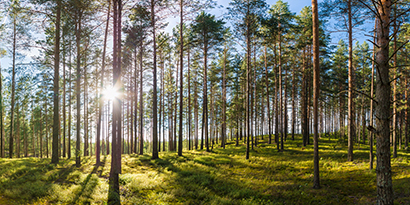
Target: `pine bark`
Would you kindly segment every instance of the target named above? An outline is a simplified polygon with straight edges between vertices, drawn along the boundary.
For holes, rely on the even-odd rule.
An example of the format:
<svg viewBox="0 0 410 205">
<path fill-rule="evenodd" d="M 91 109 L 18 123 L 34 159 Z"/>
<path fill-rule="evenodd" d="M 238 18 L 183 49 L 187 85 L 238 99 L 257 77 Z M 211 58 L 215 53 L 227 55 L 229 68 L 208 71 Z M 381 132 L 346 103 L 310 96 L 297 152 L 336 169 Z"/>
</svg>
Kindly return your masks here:
<svg viewBox="0 0 410 205">
<path fill-rule="evenodd" d="M 319 151 L 318 142 L 319 138 L 318 121 L 319 121 L 318 114 L 318 105 L 319 107 L 318 100 L 320 95 L 319 91 L 320 81 L 319 83 L 320 78 L 319 57 L 319 28 L 318 11 L 318 7 L 317 0 L 312 0 L 312 8 L 313 30 L 313 87 L 314 91 L 313 95 L 313 106 L 314 130 L 313 128 L 314 134 L 314 169 L 313 188 L 320 188 L 319 171 Z"/>
<path fill-rule="evenodd" d="M 391 85 L 389 81 L 389 40 L 391 4 L 391 0 L 381 0 L 377 8 L 378 12 L 380 16 L 376 30 L 377 36 L 376 63 L 377 72 L 376 89 L 376 99 L 378 103 L 376 105 L 376 117 L 377 161 L 376 172 L 377 178 L 377 204 L 387 205 L 393 204 L 394 195 L 393 194 L 392 176 L 391 165 L 390 142 L 390 134 L 391 96 Z"/>
<path fill-rule="evenodd" d="M 77 112 L 76 121 L 76 166 L 79 167 L 81 166 L 80 145 L 81 141 L 80 134 L 81 125 L 80 118 L 81 117 L 80 112 L 81 108 L 80 89 L 81 69 L 81 22 L 82 14 L 80 11 L 77 15 L 75 28 L 76 34 L 77 59 L 76 70 L 76 76 L 77 74 L 76 83 L 76 106 Z"/>
<path fill-rule="evenodd" d="M 54 103 L 53 108 L 53 131 L 52 152 L 52 156 L 51 163 L 53 163 L 57 164 L 59 160 L 59 152 L 58 154 L 59 146 L 60 121 L 59 104 L 59 81 L 60 77 L 59 75 L 60 53 L 60 28 L 61 4 L 61 0 L 58 0 L 57 3 L 56 26 L 55 37 L 54 58 L 54 76 L 53 99 Z"/>
</svg>

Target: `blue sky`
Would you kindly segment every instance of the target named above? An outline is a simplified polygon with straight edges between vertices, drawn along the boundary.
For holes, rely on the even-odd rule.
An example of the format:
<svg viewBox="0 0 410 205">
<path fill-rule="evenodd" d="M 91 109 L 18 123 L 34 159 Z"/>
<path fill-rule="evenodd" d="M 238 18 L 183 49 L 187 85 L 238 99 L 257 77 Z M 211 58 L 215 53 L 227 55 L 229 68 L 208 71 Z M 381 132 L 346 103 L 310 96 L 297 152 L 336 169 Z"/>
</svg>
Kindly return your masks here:
<svg viewBox="0 0 410 205">
<path fill-rule="evenodd" d="M 283 0 L 283 1 L 288 3 L 291 11 L 297 14 L 299 14 L 299 13 L 303 7 L 307 6 L 311 6 L 311 1 L 309 0 Z M 221 18 L 223 14 L 227 13 L 226 12 L 226 9 L 229 5 L 230 0 L 217 0 L 217 4 L 224 6 L 221 8 L 216 8 L 209 11 L 208 12 L 214 13 L 217 17 Z M 332 39 L 332 44 L 336 44 L 340 39 L 346 39 L 346 36 L 347 37 L 345 33 L 335 33 L 331 35 Z M 179 19 L 174 19 L 170 18 L 169 21 L 169 26 L 164 30 L 167 32 L 171 32 L 175 25 L 179 23 Z M 10 59 L 6 57 L 2 59 L 0 59 L 1 65 L 3 69 L 9 67 L 10 65 Z M 360 41 L 360 45 L 365 39 L 365 38 L 363 34 L 356 34 L 356 39 Z M 266 3 L 270 6 L 273 4 L 275 4 L 277 0 L 266 0 Z M 38 52 L 31 50 L 30 54 L 38 55 Z M 26 58 L 26 62 L 30 60 L 30 58 Z M 319 4 L 321 1 L 323 0 L 319 0 Z"/>
</svg>

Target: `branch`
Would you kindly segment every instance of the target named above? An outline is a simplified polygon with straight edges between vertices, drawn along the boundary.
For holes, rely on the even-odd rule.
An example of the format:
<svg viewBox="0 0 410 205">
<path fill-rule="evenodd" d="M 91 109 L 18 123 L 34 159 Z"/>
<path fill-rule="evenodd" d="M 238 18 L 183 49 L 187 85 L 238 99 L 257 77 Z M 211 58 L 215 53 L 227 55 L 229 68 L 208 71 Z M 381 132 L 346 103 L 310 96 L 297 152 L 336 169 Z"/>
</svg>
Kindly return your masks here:
<svg viewBox="0 0 410 205">
<path fill-rule="evenodd" d="M 378 48 L 380 48 L 375 42 L 369 39 L 367 39 L 368 41 Z"/>
<path fill-rule="evenodd" d="M 389 68 L 393 68 L 406 67 L 410 67 L 410 65 L 399 65 L 397 66 L 393 66 Z"/>
<path fill-rule="evenodd" d="M 379 14 L 377 10 L 374 10 L 371 8 L 365 3 L 361 0 L 357 0 L 364 5 L 366 7 L 378 17 L 379 17 Z M 377 8 L 376 5 L 375 8 Z M 374 0 L 373 3 L 374 5 Z"/>
<path fill-rule="evenodd" d="M 410 12 L 410 8 L 401 13 L 391 20 L 389 24 L 392 22 L 393 22 L 398 18 L 404 15 L 404 14 L 408 14 L 406 13 Z"/>
<path fill-rule="evenodd" d="M 389 80 L 389 84 L 398 79 L 402 76 L 400 74 L 399 76 L 390 81 Z"/>
<path fill-rule="evenodd" d="M 379 134 L 379 130 L 378 132 L 373 126 L 367 126 L 367 130 L 368 130 L 374 134 L 378 135 Z"/>
<path fill-rule="evenodd" d="M 372 97 L 365 93 L 358 90 L 352 89 L 354 92 L 361 94 L 365 96 L 373 101 L 377 104 L 379 103 Z"/>
<path fill-rule="evenodd" d="M 402 44 L 399 48 L 395 50 L 393 54 L 389 57 L 388 61 L 390 61 L 394 56 L 394 54 L 395 56 L 397 52 L 406 45 L 409 41 L 408 39 L 406 42 Z"/>
</svg>

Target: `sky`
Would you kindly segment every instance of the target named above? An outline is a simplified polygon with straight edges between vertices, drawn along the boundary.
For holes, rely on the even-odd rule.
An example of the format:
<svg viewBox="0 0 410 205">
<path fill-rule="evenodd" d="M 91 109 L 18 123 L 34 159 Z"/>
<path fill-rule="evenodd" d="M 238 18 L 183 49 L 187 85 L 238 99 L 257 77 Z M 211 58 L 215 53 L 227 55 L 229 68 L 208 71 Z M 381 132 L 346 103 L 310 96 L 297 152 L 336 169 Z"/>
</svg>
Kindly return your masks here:
<svg viewBox="0 0 410 205">
<path fill-rule="evenodd" d="M 299 14 L 303 7 L 307 6 L 311 6 L 311 0 L 282 0 L 288 3 L 290 10 L 297 15 Z M 207 11 L 213 14 L 218 18 L 223 18 L 223 15 L 227 13 L 227 8 L 229 5 L 230 0 L 217 0 L 217 4 L 223 7 L 218 7 L 211 10 Z M 179 18 L 169 18 L 169 25 L 165 28 L 165 32 L 171 33 L 173 28 L 179 23 Z M 332 44 L 336 44 L 341 38 L 346 39 L 346 34 L 342 33 L 335 33 L 331 34 Z M 11 66 L 11 62 L 10 58 L 6 56 L 5 58 L 0 59 L 0 63 L 2 68 L 7 68 Z M 275 0 L 265 0 L 269 7 L 277 2 Z M 357 35 L 357 39 L 361 44 L 364 40 L 364 35 Z M 29 51 L 29 55 L 38 55 L 38 51 L 34 50 Z M 24 64 L 32 60 L 29 57 L 25 59 Z M 318 3 L 322 2 L 322 0 L 319 0 Z"/>
</svg>

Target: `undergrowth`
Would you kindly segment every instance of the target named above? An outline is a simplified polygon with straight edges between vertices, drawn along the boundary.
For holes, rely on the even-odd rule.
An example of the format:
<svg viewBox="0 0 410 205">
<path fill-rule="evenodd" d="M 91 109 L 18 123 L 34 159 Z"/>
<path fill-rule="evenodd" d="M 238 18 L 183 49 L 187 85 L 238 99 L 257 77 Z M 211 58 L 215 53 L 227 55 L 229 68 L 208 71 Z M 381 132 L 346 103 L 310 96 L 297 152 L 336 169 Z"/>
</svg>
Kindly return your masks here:
<svg viewBox="0 0 410 205">
<path fill-rule="evenodd" d="M 148 155 L 122 155 L 122 174 L 120 174 L 120 184 L 121 200 L 123 204 L 313 204 L 374 204 L 376 197 L 376 170 L 369 170 L 369 145 L 355 146 L 354 162 L 347 162 L 347 146 L 336 139 L 320 139 L 320 175 L 321 189 L 312 189 L 313 171 L 313 149 L 311 144 L 303 148 L 300 136 L 294 141 L 287 139 L 284 152 L 278 152 L 275 144 L 261 143 L 251 151 L 249 160 L 245 159 L 245 145 L 235 146 L 234 142 L 228 143 L 226 149 L 215 148 L 210 152 L 198 150 L 191 151 L 185 150 L 182 157 L 178 157 L 176 153 L 160 153 L 160 159 L 154 160 Z M 14 159 L 0 159 L 0 204 L 106 204 L 108 192 L 108 181 L 111 156 L 103 157 L 101 166 L 95 167 L 95 157 L 82 157 L 82 167 L 76 168 L 74 159 L 61 159 L 57 165 L 51 165 L 49 159 L 28 158 Z M 399 149 L 398 157 L 392 160 L 393 183 L 396 204 L 410 204 L 410 169 L 409 153 Z"/>
</svg>

